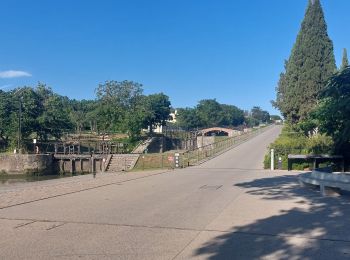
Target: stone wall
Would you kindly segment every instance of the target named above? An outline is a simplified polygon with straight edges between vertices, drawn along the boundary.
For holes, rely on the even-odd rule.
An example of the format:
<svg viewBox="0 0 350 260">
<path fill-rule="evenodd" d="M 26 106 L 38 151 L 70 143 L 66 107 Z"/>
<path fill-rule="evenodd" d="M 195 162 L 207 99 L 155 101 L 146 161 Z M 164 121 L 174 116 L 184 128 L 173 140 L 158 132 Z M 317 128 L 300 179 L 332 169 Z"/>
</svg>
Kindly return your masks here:
<svg viewBox="0 0 350 260">
<path fill-rule="evenodd" d="M 54 162 L 52 155 L 30 154 L 0 154 L 0 172 L 4 172 L 10 174 L 38 173 L 52 173 L 56 170 Z"/>
</svg>

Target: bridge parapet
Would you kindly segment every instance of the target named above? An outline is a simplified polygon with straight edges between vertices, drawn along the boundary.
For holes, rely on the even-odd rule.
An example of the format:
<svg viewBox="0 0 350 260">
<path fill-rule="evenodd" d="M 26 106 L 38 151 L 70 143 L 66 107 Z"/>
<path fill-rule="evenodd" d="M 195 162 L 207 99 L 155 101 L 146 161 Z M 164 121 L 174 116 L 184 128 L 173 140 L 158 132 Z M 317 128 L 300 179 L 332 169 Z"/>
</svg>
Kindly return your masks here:
<svg viewBox="0 0 350 260">
<path fill-rule="evenodd" d="M 211 132 L 222 132 L 227 133 L 228 137 L 232 137 L 236 136 L 241 135 L 242 132 L 240 131 L 228 128 L 218 127 L 210 127 L 212 128 L 203 129 L 199 131 L 200 134 L 205 135 Z"/>
</svg>

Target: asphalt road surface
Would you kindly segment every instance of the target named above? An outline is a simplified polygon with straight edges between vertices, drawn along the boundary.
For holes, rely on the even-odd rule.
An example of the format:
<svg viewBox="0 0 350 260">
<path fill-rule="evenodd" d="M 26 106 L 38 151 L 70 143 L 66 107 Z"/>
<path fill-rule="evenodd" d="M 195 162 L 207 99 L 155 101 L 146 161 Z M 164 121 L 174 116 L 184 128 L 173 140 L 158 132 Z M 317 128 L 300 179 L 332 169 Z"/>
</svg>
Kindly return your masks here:
<svg viewBox="0 0 350 260">
<path fill-rule="evenodd" d="M 199 166 L 150 176 L 24 204 L 0 209 L 0 259 L 337 259 L 350 258 L 350 210 L 348 197 L 322 198 L 317 191 L 299 187 L 295 173 L 263 170 L 262 162 L 268 146 L 280 133 L 281 127 L 276 126 L 239 146 Z"/>
</svg>

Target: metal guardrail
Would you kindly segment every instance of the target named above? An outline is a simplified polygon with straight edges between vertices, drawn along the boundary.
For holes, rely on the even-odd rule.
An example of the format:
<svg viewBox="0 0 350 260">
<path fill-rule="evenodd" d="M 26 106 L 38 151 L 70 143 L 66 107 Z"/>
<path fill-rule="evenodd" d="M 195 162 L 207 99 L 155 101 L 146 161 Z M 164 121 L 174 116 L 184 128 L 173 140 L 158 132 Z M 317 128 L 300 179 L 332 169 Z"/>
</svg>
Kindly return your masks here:
<svg viewBox="0 0 350 260">
<path fill-rule="evenodd" d="M 325 172 L 320 169 L 318 169 L 311 172 L 305 173 L 299 175 L 299 182 L 302 186 L 313 185 L 320 187 L 320 191 L 323 196 L 331 195 L 338 190 L 333 189 L 338 189 L 350 191 L 350 174 L 339 173 Z"/>
</svg>

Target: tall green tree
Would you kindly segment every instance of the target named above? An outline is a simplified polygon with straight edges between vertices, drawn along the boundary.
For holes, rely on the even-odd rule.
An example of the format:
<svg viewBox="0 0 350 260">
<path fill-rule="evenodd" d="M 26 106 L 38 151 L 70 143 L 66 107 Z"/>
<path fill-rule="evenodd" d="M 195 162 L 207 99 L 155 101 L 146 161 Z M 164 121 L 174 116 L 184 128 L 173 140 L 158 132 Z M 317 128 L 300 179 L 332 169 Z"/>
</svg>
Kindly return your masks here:
<svg viewBox="0 0 350 260">
<path fill-rule="evenodd" d="M 142 96 L 141 96 L 134 101 L 130 107 L 125 113 L 125 114 L 122 126 L 122 131 L 128 134 L 128 135 L 131 140 L 135 140 L 140 136 L 142 128 L 143 130 L 145 118 L 147 117 L 146 107 L 147 101 L 147 96 Z"/>
<path fill-rule="evenodd" d="M 177 119 L 177 125 L 187 130 L 198 128 L 202 126 L 202 123 L 200 117 L 198 116 L 197 109 L 193 108 L 179 108 L 177 111 L 178 115 L 177 113 L 176 121 Z"/>
<path fill-rule="evenodd" d="M 53 92 L 52 88 L 44 84 L 39 82 L 38 86 L 32 90 L 36 93 L 36 97 L 38 105 L 37 109 L 39 110 L 35 120 L 35 124 L 31 131 L 33 135 L 43 141 L 49 140 L 53 138 L 60 139 L 64 132 L 67 132 L 73 130 L 73 124 L 71 118 L 69 117 L 70 105 L 67 98 L 59 95 Z"/>
<path fill-rule="evenodd" d="M 214 99 L 207 99 L 203 100 L 200 100 L 199 103 L 196 108 L 197 110 L 198 115 L 202 123 L 203 127 L 210 127 L 219 126 L 223 119 L 224 115 L 224 114 L 222 110 L 221 104 Z"/>
<path fill-rule="evenodd" d="M 341 69 L 345 69 L 348 65 L 349 67 L 349 63 L 347 53 L 347 49 L 345 48 L 343 49 L 343 53 L 342 62 Z"/>
<path fill-rule="evenodd" d="M 72 122 L 74 123 L 76 132 L 80 134 L 82 130 L 93 130 L 93 124 L 96 120 L 97 119 L 91 115 L 94 111 L 96 106 L 96 102 L 93 100 L 81 100 L 79 101 L 74 99 L 72 100 L 67 99 L 69 100 L 65 100 L 63 101 L 68 103 L 69 110 L 69 114 Z"/>
<path fill-rule="evenodd" d="M 244 114 L 243 110 L 242 110 L 237 107 L 232 105 L 222 104 L 221 103 L 221 108 L 223 113 L 223 117 L 220 123 L 221 126 L 238 126 L 244 123 Z"/>
<path fill-rule="evenodd" d="M 158 125 L 162 125 L 163 127 L 166 123 L 166 120 L 170 120 L 171 103 L 168 96 L 162 93 L 157 93 L 159 94 L 154 94 L 150 95 L 145 98 L 144 107 L 144 127 L 148 127 L 150 131 L 151 133 L 152 131 L 154 126 Z"/>
<path fill-rule="evenodd" d="M 277 94 L 276 101 L 273 102 L 274 106 L 279 109 L 284 117 L 289 121 L 293 123 L 297 122 L 306 118 L 311 110 L 315 107 L 319 93 L 323 90 L 328 78 L 336 71 L 335 59 L 333 49 L 333 44 L 328 35 L 327 28 L 320 0 L 309 0 L 308 6 L 298 35 L 290 56 L 288 60 L 285 64 L 285 72 L 282 73 L 277 87 Z"/>
<path fill-rule="evenodd" d="M 270 114 L 266 111 L 262 110 L 260 107 L 256 106 L 254 106 L 251 111 L 251 117 L 258 121 L 260 123 L 268 123 L 270 120 Z"/>
<path fill-rule="evenodd" d="M 111 131 L 115 131 L 124 129 L 126 127 L 124 125 L 127 112 L 133 107 L 135 102 L 141 97 L 143 90 L 141 84 L 131 81 L 124 81 L 120 82 L 116 81 L 107 81 L 103 84 L 100 84 L 96 90 L 98 102 L 97 123 L 98 121 L 99 128 L 102 132 Z"/>
<path fill-rule="evenodd" d="M 13 101 L 17 104 L 16 106 L 20 106 L 21 110 L 15 110 L 16 118 L 20 118 L 21 122 L 21 139 L 24 140 L 29 138 L 33 133 L 38 132 L 41 126 L 38 123 L 38 117 L 42 114 L 44 110 L 44 106 L 41 97 L 38 92 L 34 89 L 30 87 L 25 87 L 16 89 L 12 93 Z M 21 111 L 21 113 L 18 112 Z"/>
<path fill-rule="evenodd" d="M 6 149 L 9 144 L 11 137 L 15 137 L 17 132 L 16 130 L 14 114 L 13 113 L 15 109 L 14 105 L 12 101 L 11 95 L 7 92 L 0 90 L 0 149 Z"/>
</svg>

